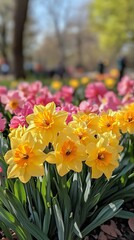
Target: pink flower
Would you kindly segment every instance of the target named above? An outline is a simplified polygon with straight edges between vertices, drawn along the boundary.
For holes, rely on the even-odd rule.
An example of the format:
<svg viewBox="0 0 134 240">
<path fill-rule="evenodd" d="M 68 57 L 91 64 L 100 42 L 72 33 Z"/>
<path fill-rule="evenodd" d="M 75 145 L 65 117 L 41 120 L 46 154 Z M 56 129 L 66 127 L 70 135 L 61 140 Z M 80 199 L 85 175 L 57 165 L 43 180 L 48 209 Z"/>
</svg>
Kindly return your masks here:
<svg viewBox="0 0 134 240">
<path fill-rule="evenodd" d="M 6 94 L 8 90 L 7 89 L 6 87 L 2 86 L 0 86 L 0 96 L 2 94 Z"/>
<path fill-rule="evenodd" d="M 59 95 L 52 94 L 48 89 L 48 87 L 44 87 L 40 89 L 39 96 L 37 96 L 36 100 L 36 104 L 41 104 L 45 106 L 46 104 L 51 102 L 55 102 L 56 106 L 57 105 L 60 103 L 59 96 Z"/>
<path fill-rule="evenodd" d="M 29 92 L 29 96 L 28 94 L 26 101 L 27 99 L 27 103 L 28 101 L 33 107 L 36 103 L 36 95 L 34 95 L 30 93 Z"/>
<path fill-rule="evenodd" d="M 5 128 L 6 123 L 6 119 L 4 118 L 3 117 L 2 113 L 0 113 L 0 132 L 3 132 Z"/>
<path fill-rule="evenodd" d="M 123 77 L 121 81 L 119 82 L 117 87 L 119 95 L 123 96 L 129 93 L 132 94 L 134 94 L 134 80 L 130 79 L 128 76 L 124 76 L 126 77 Z"/>
<path fill-rule="evenodd" d="M 78 110 L 78 108 L 72 104 L 70 103 L 66 103 L 61 106 L 56 108 L 58 112 L 59 111 L 62 110 L 68 112 L 68 116 L 66 120 L 67 125 L 70 121 L 72 121 L 73 120 L 72 115 L 72 114 L 76 114 Z"/>
<path fill-rule="evenodd" d="M 86 89 L 85 92 L 85 97 L 89 99 L 90 100 L 94 101 L 96 103 L 100 103 L 100 97 L 103 97 L 106 92 L 107 92 L 107 90 L 105 86 L 102 82 L 95 82 L 97 83 L 92 83 L 88 84 Z"/>
<path fill-rule="evenodd" d="M 91 101 L 87 100 L 88 101 L 84 100 L 82 101 L 81 102 L 79 106 L 79 111 L 81 111 L 85 113 L 92 113 L 90 112 L 94 113 L 98 113 L 98 109 L 99 111 L 98 106 L 97 104 L 93 104 Z"/>
<path fill-rule="evenodd" d="M 21 110 L 23 105 L 25 101 L 25 99 L 22 92 L 21 92 L 17 90 L 12 90 L 8 92 L 7 95 L 2 95 L 1 100 L 2 103 L 6 105 L 5 110 L 7 110 L 11 112 L 12 113 L 18 114 L 17 113 Z"/>
<path fill-rule="evenodd" d="M 32 93 L 34 95 L 38 94 L 40 91 L 42 87 L 42 85 L 41 81 L 35 81 L 37 82 L 32 82 L 34 83 L 30 84 L 29 89 L 29 93 Z"/>
<path fill-rule="evenodd" d="M 50 95 L 48 94 L 52 95 L 47 86 L 42 86 L 44 87 L 41 87 L 39 91 L 40 95 Z"/>
<path fill-rule="evenodd" d="M 134 102 L 134 95 L 130 93 L 129 93 L 125 95 L 122 99 L 121 103 L 122 105 L 126 105 L 131 103 Z"/>
<path fill-rule="evenodd" d="M 28 126 L 27 121 L 26 123 L 26 118 L 25 117 L 21 115 L 22 116 L 14 116 L 11 120 L 9 125 L 11 129 L 16 128 L 20 125 L 23 126 Z"/>
<path fill-rule="evenodd" d="M 18 114 L 21 115 L 22 115 L 26 117 L 27 116 L 32 113 L 33 113 L 33 108 L 32 104 L 31 104 L 28 102 L 26 102 L 23 106 L 23 107 L 20 113 Z"/>
<path fill-rule="evenodd" d="M 37 81 L 30 84 L 25 82 L 20 83 L 18 86 L 18 90 L 22 91 L 25 97 L 29 96 L 29 94 L 32 95 L 37 96 L 35 95 L 39 94 L 40 91 L 42 91 L 42 83 L 39 81 Z"/>
<path fill-rule="evenodd" d="M 0 173 L 4 172 L 3 171 L 2 167 L 0 167 Z"/>
<path fill-rule="evenodd" d="M 2 95 L 6 95 L 8 91 L 6 87 L 2 86 L 0 86 L 0 101 L 1 103 L 1 99 Z"/>
<path fill-rule="evenodd" d="M 23 92 L 23 93 L 26 98 L 29 94 L 29 92 L 30 84 L 26 82 L 21 82 L 18 86 L 18 90 Z"/>
<path fill-rule="evenodd" d="M 11 129 L 13 128 L 17 128 L 19 125 L 24 126 L 26 126 L 27 128 L 28 125 L 26 121 L 26 116 L 32 113 L 33 111 L 33 106 L 28 102 L 27 102 L 23 105 L 23 109 L 20 111 L 18 116 L 14 116 L 11 120 L 9 125 Z"/>
<path fill-rule="evenodd" d="M 74 89 L 72 87 L 66 86 L 64 86 L 60 89 L 62 90 L 58 92 L 59 96 L 59 98 L 64 100 L 64 102 L 71 103 L 73 97 Z"/>
<path fill-rule="evenodd" d="M 104 96 L 102 99 L 102 102 L 99 109 L 101 112 L 102 110 L 107 111 L 108 109 L 112 109 L 114 111 L 118 110 L 121 104 L 121 101 L 120 100 L 113 91 L 108 91 Z"/>
</svg>

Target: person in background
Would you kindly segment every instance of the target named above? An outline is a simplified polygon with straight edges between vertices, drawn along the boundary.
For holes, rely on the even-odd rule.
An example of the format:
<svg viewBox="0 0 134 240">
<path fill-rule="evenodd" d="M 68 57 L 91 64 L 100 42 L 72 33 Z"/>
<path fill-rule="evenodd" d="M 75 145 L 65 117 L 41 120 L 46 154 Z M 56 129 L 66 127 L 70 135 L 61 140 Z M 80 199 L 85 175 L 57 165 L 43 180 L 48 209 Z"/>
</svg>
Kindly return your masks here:
<svg viewBox="0 0 134 240">
<path fill-rule="evenodd" d="M 6 59 L 4 59 L 1 65 L 1 72 L 4 76 L 5 75 L 9 74 L 10 68 L 8 63 Z"/>
<path fill-rule="evenodd" d="M 10 68 L 7 60 L 3 58 L 0 63 L 0 71 L 2 75 L 6 75 L 9 74 L 10 70 Z"/>
<path fill-rule="evenodd" d="M 119 76 L 119 82 L 123 76 L 124 76 L 127 65 L 127 62 L 126 57 L 122 57 L 118 60 L 118 64 Z"/>
<path fill-rule="evenodd" d="M 98 64 L 97 69 L 99 74 L 104 74 L 105 72 L 105 63 L 102 61 L 101 60 Z"/>
</svg>

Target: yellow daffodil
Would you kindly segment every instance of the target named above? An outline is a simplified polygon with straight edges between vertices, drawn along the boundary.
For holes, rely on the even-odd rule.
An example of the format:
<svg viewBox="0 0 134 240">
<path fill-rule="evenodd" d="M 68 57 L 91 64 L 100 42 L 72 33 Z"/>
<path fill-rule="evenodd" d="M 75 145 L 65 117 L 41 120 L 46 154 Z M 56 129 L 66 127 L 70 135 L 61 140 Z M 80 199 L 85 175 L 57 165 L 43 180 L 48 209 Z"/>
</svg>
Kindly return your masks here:
<svg viewBox="0 0 134 240">
<path fill-rule="evenodd" d="M 119 73 L 118 69 L 112 69 L 110 72 L 111 77 L 116 78 L 118 78 L 119 74 Z"/>
<path fill-rule="evenodd" d="M 86 125 L 88 129 L 93 130 L 94 130 L 94 132 L 98 133 L 99 126 L 98 125 L 98 120 L 99 118 L 97 114 L 93 114 L 93 113 L 88 114 L 80 112 L 76 113 L 78 114 L 73 115 L 73 121 L 77 123 L 81 122 L 82 123 L 84 122 Z"/>
<path fill-rule="evenodd" d="M 116 119 L 116 112 L 115 112 L 111 110 L 107 111 L 109 112 L 102 112 L 100 115 L 98 124 L 100 129 L 99 132 L 102 133 L 111 131 L 116 134 L 116 136 L 120 137 L 119 126 L 119 125 Z"/>
<path fill-rule="evenodd" d="M 74 88 L 77 88 L 80 84 L 78 79 L 72 79 L 69 81 L 69 85 Z"/>
<path fill-rule="evenodd" d="M 9 136 L 10 140 L 14 137 L 19 138 L 21 138 L 26 131 L 25 125 L 23 128 L 20 124 L 18 127 L 19 128 L 11 129 L 10 128 L 10 132 L 8 136 Z"/>
<path fill-rule="evenodd" d="M 116 84 L 116 80 L 112 78 L 106 78 L 105 80 L 105 84 L 107 88 L 111 89 L 114 88 L 115 84 Z"/>
<path fill-rule="evenodd" d="M 84 123 L 80 122 L 78 123 L 71 121 L 69 124 L 69 126 L 73 129 L 74 135 L 75 133 L 78 137 L 81 143 L 82 144 L 86 146 L 89 142 L 95 142 L 98 140 L 95 138 L 95 134 L 94 131 L 93 131 L 88 128 L 87 127 L 85 123 L 83 122 Z"/>
<path fill-rule="evenodd" d="M 117 116 L 117 120 L 119 123 L 120 128 L 123 133 L 127 132 L 131 134 L 134 134 L 134 106 L 133 104 L 131 105 L 127 108 L 123 110 L 118 112 Z"/>
<path fill-rule="evenodd" d="M 45 106 L 39 105 L 34 106 L 34 113 L 29 115 L 26 119 L 29 125 L 28 129 L 29 129 L 30 132 L 31 130 L 35 132 L 40 136 L 42 137 L 44 144 L 46 144 L 46 145 L 50 142 L 54 142 L 55 138 L 59 132 L 60 131 L 65 127 L 66 123 L 65 121 L 68 115 L 68 113 L 64 111 L 56 111 L 56 106 L 54 102 L 50 103 Z"/>
<path fill-rule="evenodd" d="M 11 82 L 10 87 L 12 88 L 16 88 L 18 86 L 19 82 L 16 80 L 12 81 Z"/>
<path fill-rule="evenodd" d="M 58 80 L 53 80 L 51 84 L 51 87 L 55 90 L 59 90 L 62 86 L 62 82 Z"/>
<path fill-rule="evenodd" d="M 119 145 L 119 138 L 118 140 L 117 135 L 112 133 L 112 131 L 108 132 L 106 132 L 99 136 L 98 137 L 98 138 L 101 137 L 99 138 L 104 137 L 106 140 L 107 138 L 108 145 L 114 147 L 115 148 L 117 152 L 117 156 L 119 157 L 118 153 L 119 153 L 123 150 L 123 146 Z"/>
<path fill-rule="evenodd" d="M 88 77 L 84 76 L 86 77 L 82 77 L 81 80 L 81 84 L 85 85 L 90 81 Z"/>
<path fill-rule="evenodd" d="M 86 161 L 86 164 L 90 167 L 92 168 L 92 177 L 94 178 L 98 178 L 102 176 L 104 174 L 107 178 L 108 180 L 111 176 L 113 171 L 116 167 L 118 167 L 117 155 L 117 151 L 116 148 L 113 147 L 108 144 L 107 139 L 103 138 L 101 138 L 98 142 L 97 144 L 93 143 L 89 143 L 89 144 L 87 147 L 87 153 L 88 157 Z"/>
<path fill-rule="evenodd" d="M 24 184 L 30 180 L 31 176 L 40 176 L 44 175 L 44 168 L 43 163 L 45 160 L 45 153 L 43 152 L 44 148 L 44 147 L 40 141 L 34 136 L 29 132 L 25 132 L 22 136 L 23 137 L 18 138 L 17 136 L 12 137 L 11 140 L 11 145 L 12 149 L 7 152 L 4 157 L 5 160 L 7 164 L 9 164 L 7 172 L 7 177 L 10 178 L 14 178 L 18 177 Z"/>
<path fill-rule="evenodd" d="M 76 172 L 81 172 L 82 170 L 82 161 L 84 161 L 86 156 L 85 152 L 85 148 L 84 145 L 80 144 L 79 139 L 73 132 L 71 128 L 68 127 L 61 132 L 60 133 L 57 138 L 57 143 L 56 143 L 54 152 L 52 152 L 48 153 L 46 157 L 46 161 L 52 164 L 56 164 L 57 170 L 60 176 L 62 176 L 69 172 L 71 170 L 75 171 Z"/>
</svg>

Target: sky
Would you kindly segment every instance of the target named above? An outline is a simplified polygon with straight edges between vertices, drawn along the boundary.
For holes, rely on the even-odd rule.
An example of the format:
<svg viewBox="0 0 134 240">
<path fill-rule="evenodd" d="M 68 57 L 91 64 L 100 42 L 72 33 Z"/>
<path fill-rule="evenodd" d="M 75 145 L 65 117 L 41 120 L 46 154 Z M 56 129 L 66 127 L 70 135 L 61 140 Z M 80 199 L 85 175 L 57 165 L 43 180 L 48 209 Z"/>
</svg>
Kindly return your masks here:
<svg viewBox="0 0 134 240">
<path fill-rule="evenodd" d="M 45 10 L 45 1 L 51 1 L 49 0 L 32 0 L 31 3 L 32 3 L 31 6 L 33 18 L 35 19 L 37 29 L 38 29 L 37 43 L 40 44 L 45 36 L 46 35 L 52 31 L 53 31 L 53 29 L 50 20 L 47 16 L 47 12 Z M 77 9 L 80 9 L 80 5 L 81 7 L 85 2 L 85 4 L 91 0 L 70 0 L 71 8 L 70 10 L 72 13 L 78 11 Z M 63 24 L 61 19 L 61 21 L 61 27 Z M 60 0 L 63 1 L 70 1 L 68 0 Z M 55 0 L 55 4 L 57 1 L 59 0 Z M 66 14 L 70 14 L 70 11 L 69 13 Z M 82 14 L 81 12 L 80 14 Z M 61 10 L 62 12 L 62 9 Z"/>
</svg>

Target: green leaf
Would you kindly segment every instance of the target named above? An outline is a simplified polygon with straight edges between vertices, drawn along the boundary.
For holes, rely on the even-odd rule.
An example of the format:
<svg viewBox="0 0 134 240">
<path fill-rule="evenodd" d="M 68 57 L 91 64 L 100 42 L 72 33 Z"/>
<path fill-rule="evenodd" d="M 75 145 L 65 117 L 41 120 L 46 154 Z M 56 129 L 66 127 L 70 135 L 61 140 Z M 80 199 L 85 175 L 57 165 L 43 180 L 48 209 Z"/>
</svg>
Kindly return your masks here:
<svg viewBox="0 0 134 240">
<path fill-rule="evenodd" d="M 130 197 L 130 200 L 132 196 L 133 198 L 134 194 L 134 183 L 133 183 L 129 185 L 120 190 L 116 193 L 111 196 L 111 198 L 115 198 L 113 199 L 117 198 L 116 199 L 120 198 L 124 199 L 128 197 Z"/>
<path fill-rule="evenodd" d="M 46 208 L 45 215 L 44 214 L 43 228 L 43 232 L 47 235 L 50 228 L 50 222 L 52 215 L 52 211 L 51 207 L 47 207 L 49 208 Z"/>
<path fill-rule="evenodd" d="M 53 201 L 53 208 L 55 216 L 56 225 L 57 225 L 58 234 L 58 238 L 59 240 L 63 240 L 65 239 L 64 236 L 65 229 L 64 231 L 64 226 L 61 210 L 59 204 L 56 198 L 54 198 Z"/>
<path fill-rule="evenodd" d="M 0 157 L 0 166 L 2 169 L 2 174 L 6 176 L 7 169 L 7 165 L 5 161 L 4 162 L 3 157 Z"/>
<path fill-rule="evenodd" d="M 84 194 L 84 202 L 87 202 L 90 192 L 91 188 L 91 182 L 90 171 L 87 175 L 86 180 L 86 186 Z"/>
<path fill-rule="evenodd" d="M 6 197 L 10 205 L 12 213 L 18 220 L 23 227 L 32 235 L 37 239 L 40 240 L 48 240 L 48 237 L 41 231 L 39 227 L 30 222 L 30 221 L 27 216 L 22 205 L 18 199 L 9 191 L 7 190 L 5 193 L 5 199 Z M 3 203 L 4 205 L 4 202 Z"/>
<path fill-rule="evenodd" d="M 0 133 L 0 155 L 3 156 L 4 156 L 7 151 L 9 148 L 7 140 L 4 138 L 2 133 Z"/>
<path fill-rule="evenodd" d="M 127 164 L 127 166 L 125 166 L 121 172 L 117 175 L 117 178 L 119 178 L 124 175 L 128 172 L 133 168 L 134 168 L 134 165 L 132 163 L 128 163 L 130 164 Z"/>
<path fill-rule="evenodd" d="M 10 213 L 12 210 L 12 209 L 9 202 L 8 201 L 8 200 L 5 194 L 5 191 L 1 186 L 0 191 L 0 200 L 3 204 L 8 210 Z"/>
<path fill-rule="evenodd" d="M 24 186 L 22 182 L 21 183 L 19 179 L 17 179 L 14 184 L 14 191 L 15 195 L 20 202 L 24 205 L 26 204 L 26 194 Z"/>
<path fill-rule="evenodd" d="M 72 207 L 72 209 L 76 209 L 76 205 L 78 204 L 78 206 L 82 195 L 82 186 L 80 178 L 78 174 L 76 173 L 74 173 L 73 176 L 73 180 L 71 184 L 70 191 L 70 196 Z"/>
<path fill-rule="evenodd" d="M 8 240 L 12 240 L 12 236 L 10 232 L 8 227 L 6 226 L 4 222 L 1 221 L 0 226 L 5 235 L 8 239 Z"/>
<path fill-rule="evenodd" d="M 82 231 L 82 236 L 84 237 L 91 232 L 91 231 L 105 222 L 110 219 L 118 213 L 120 207 L 123 203 L 125 201 L 121 200 L 116 200 L 118 201 L 115 201 L 111 203 L 110 203 L 102 209 L 94 220 Z"/>
<path fill-rule="evenodd" d="M 91 195 L 91 199 L 88 204 L 87 209 L 89 211 L 95 206 L 96 206 L 100 199 L 100 193 L 99 193 L 94 196 L 92 197 Z M 86 203 L 85 206 L 86 208 Z"/>
<path fill-rule="evenodd" d="M 41 230 L 41 219 L 40 219 L 38 214 L 37 211 L 33 210 L 34 219 L 35 221 L 35 225 L 39 227 Z"/>
<path fill-rule="evenodd" d="M 43 199 L 41 194 L 38 190 L 37 188 L 37 209 L 40 220 L 40 222 L 43 220 L 44 214 L 43 215 L 44 211 L 44 204 Z"/>
<path fill-rule="evenodd" d="M 0 205 L 0 220 L 5 223 L 5 225 L 12 229 L 14 232 L 15 230 L 15 232 L 20 240 L 24 240 L 29 239 L 27 240 L 32 240 L 32 239 L 29 233 L 25 231 L 23 227 L 19 224 L 18 220 L 10 213 L 2 207 Z"/>
<path fill-rule="evenodd" d="M 43 176 L 41 188 L 41 192 L 44 202 L 45 204 L 46 202 L 46 188 L 47 184 L 46 180 L 46 176 Z"/>
<path fill-rule="evenodd" d="M 76 235 L 77 236 L 82 239 L 82 235 L 78 226 L 76 222 L 74 222 L 74 232 Z"/>
<path fill-rule="evenodd" d="M 120 212 L 116 214 L 116 217 L 119 218 L 125 219 L 134 218 L 134 213 L 127 211 L 121 210 Z"/>
</svg>

